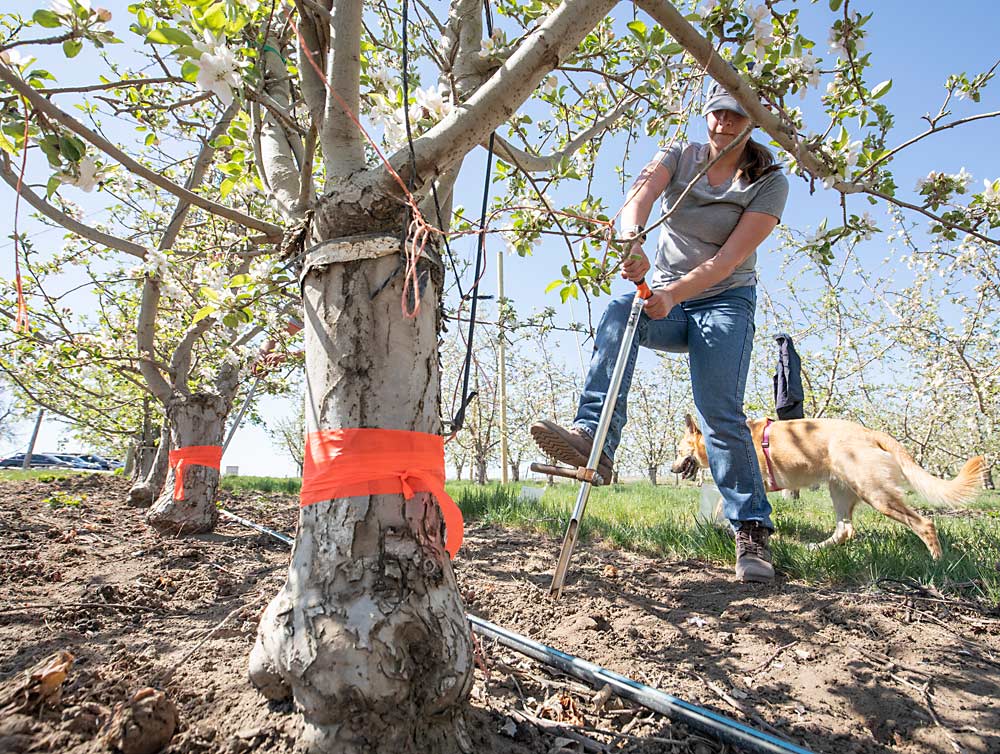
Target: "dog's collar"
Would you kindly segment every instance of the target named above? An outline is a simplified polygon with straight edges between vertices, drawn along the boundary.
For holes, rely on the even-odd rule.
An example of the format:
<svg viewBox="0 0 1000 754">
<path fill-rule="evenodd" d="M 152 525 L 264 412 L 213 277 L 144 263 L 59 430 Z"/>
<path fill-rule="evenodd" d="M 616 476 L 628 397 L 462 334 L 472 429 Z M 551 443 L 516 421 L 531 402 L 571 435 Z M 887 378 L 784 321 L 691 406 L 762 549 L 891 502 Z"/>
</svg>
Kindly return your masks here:
<svg viewBox="0 0 1000 754">
<path fill-rule="evenodd" d="M 762 448 L 766 464 L 767 474 L 768 492 L 774 492 L 779 491 L 784 488 L 779 487 L 776 480 L 769 450 L 770 442 L 770 427 L 774 422 L 771 418 L 766 418 L 762 436 Z"/>
</svg>

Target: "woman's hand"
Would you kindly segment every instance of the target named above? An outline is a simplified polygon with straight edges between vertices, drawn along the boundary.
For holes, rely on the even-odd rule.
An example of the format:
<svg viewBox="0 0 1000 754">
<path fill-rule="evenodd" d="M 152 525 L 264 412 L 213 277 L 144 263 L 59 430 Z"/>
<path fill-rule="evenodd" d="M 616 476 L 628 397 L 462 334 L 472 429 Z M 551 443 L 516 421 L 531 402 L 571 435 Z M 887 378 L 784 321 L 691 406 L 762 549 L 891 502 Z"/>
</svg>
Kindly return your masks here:
<svg viewBox="0 0 1000 754">
<path fill-rule="evenodd" d="M 644 307 L 644 311 L 650 319 L 663 319 L 675 305 L 674 297 L 664 289 L 654 289 L 650 298 L 646 300 Z"/>
<path fill-rule="evenodd" d="M 636 283 L 642 280 L 650 268 L 650 263 L 643 250 L 642 245 L 642 240 L 639 238 L 635 238 L 622 265 L 622 277 L 632 282 Z"/>
</svg>

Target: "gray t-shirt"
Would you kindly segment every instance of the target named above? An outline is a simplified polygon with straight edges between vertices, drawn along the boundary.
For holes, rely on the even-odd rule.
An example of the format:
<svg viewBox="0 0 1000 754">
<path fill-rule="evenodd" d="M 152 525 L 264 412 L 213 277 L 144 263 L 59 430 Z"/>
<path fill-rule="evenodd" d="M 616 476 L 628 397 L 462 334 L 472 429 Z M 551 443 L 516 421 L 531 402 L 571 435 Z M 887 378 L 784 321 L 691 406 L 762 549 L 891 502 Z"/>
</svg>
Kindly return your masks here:
<svg viewBox="0 0 1000 754">
<path fill-rule="evenodd" d="M 680 278 L 716 254 L 735 228 L 744 211 L 766 213 L 780 219 L 788 194 L 788 181 L 780 170 L 773 170 L 750 185 L 745 176 L 712 187 L 706 175 L 701 176 L 668 220 L 661 226 L 651 287 L 661 287 Z M 657 154 L 657 160 L 671 171 L 671 179 L 662 196 L 661 208 L 664 213 L 670 210 L 689 183 L 709 159 L 709 145 L 692 143 L 674 146 Z M 691 299 L 707 298 L 733 288 L 756 285 L 756 251 L 746 258 L 731 275 Z"/>
</svg>

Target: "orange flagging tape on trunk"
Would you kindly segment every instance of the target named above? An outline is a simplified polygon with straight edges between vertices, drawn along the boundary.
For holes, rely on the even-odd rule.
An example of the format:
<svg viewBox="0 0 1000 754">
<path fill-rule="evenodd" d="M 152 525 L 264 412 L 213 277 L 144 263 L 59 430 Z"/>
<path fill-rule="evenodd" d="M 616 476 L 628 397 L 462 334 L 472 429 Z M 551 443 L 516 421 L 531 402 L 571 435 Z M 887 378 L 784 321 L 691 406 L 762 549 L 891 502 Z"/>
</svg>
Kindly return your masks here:
<svg viewBox="0 0 1000 754">
<path fill-rule="evenodd" d="M 431 493 L 438 501 L 446 528 L 446 550 L 453 559 L 461 545 L 463 536 L 463 521 L 460 509 L 444 489 L 444 438 L 438 435 L 401 430 L 355 429 L 324 430 L 307 434 L 300 501 L 302 507 L 322 501 L 358 496 L 402 493 L 407 500 L 417 491 Z"/>
<path fill-rule="evenodd" d="M 187 464 L 209 467 L 217 470 L 220 468 L 223 451 L 222 446 L 189 446 L 168 452 L 169 467 L 175 472 L 175 481 L 174 500 L 181 500 L 185 499 L 184 476 L 184 469 Z"/>
</svg>

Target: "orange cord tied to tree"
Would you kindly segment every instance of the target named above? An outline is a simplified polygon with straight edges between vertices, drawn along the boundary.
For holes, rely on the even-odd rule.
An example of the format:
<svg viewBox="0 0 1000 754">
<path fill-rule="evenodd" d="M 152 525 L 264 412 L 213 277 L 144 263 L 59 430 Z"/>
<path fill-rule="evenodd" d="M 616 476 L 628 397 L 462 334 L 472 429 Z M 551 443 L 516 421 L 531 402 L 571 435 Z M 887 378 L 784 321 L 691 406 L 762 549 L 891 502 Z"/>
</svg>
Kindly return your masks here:
<svg viewBox="0 0 1000 754">
<path fill-rule="evenodd" d="M 223 452 L 222 446 L 207 445 L 209 446 L 191 446 L 169 451 L 168 458 L 170 467 L 175 474 L 174 500 L 181 500 L 185 499 L 184 476 L 184 467 L 189 464 L 202 466 L 219 470 Z"/>
<path fill-rule="evenodd" d="M 463 518 L 458 506 L 444 489 L 444 438 L 438 435 L 401 430 L 355 428 L 317 431 L 307 434 L 300 499 L 301 507 L 328 500 L 359 496 L 402 493 L 408 501 L 415 492 L 429 492 L 438 500 L 446 528 L 446 550 L 453 559 L 463 540 Z"/>
</svg>

